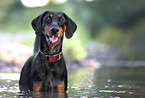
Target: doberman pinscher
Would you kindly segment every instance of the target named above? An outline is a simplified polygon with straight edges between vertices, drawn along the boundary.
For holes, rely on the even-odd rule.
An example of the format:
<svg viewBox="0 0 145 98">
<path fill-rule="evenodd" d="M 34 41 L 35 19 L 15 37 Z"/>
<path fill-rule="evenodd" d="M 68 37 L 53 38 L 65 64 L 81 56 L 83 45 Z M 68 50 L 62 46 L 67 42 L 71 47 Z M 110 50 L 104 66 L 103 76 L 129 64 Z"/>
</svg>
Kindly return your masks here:
<svg viewBox="0 0 145 98">
<path fill-rule="evenodd" d="M 67 39 L 71 38 L 76 30 L 77 26 L 75 22 L 66 15 L 65 13 L 61 12 L 50 11 L 46 11 L 40 15 L 33 20 L 31 24 L 32 24 L 33 29 L 35 30 L 36 36 L 34 47 L 34 52 L 32 56 L 27 60 L 22 69 L 19 82 L 20 90 L 23 91 L 29 90 L 34 91 L 67 91 L 67 71 L 66 66 L 63 55 L 62 49 L 63 37 L 65 31 L 65 35 Z"/>
</svg>

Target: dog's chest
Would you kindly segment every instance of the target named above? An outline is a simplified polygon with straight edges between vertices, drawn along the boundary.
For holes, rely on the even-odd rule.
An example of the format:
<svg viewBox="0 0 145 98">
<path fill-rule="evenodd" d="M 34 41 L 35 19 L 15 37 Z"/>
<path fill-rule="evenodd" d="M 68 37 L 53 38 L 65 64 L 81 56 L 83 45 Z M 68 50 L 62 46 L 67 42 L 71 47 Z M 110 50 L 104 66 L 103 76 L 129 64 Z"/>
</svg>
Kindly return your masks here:
<svg viewBox="0 0 145 98">
<path fill-rule="evenodd" d="M 57 79 L 60 80 L 61 80 L 62 74 L 63 76 L 64 68 L 61 67 L 63 66 L 59 66 L 59 63 L 54 62 L 56 63 L 51 62 L 53 63 L 48 62 L 44 62 L 43 67 L 39 68 L 41 69 L 41 72 L 39 73 L 43 73 L 42 76 L 43 74 L 42 78 L 46 78 L 50 79 L 51 80 L 52 79 L 53 81 L 54 77 L 57 81 Z M 45 80 L 46 80 L 47 79 L 45 79 Z"/>
</svg>

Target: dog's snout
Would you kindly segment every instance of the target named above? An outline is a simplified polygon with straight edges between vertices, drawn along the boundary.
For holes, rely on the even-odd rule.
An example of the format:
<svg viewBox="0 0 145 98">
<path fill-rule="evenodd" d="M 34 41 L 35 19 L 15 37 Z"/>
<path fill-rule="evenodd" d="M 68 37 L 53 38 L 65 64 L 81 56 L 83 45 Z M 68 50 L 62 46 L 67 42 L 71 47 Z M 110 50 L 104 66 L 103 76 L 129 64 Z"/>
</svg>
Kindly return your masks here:
<svg viewBox="0 0 145 98">
<path fill-rule="evenodd" d="M 56 33 L 59 32 L 59 28 L 57 27 L 52 27 L 51 30 L 52 33 Z"/>
</svg>

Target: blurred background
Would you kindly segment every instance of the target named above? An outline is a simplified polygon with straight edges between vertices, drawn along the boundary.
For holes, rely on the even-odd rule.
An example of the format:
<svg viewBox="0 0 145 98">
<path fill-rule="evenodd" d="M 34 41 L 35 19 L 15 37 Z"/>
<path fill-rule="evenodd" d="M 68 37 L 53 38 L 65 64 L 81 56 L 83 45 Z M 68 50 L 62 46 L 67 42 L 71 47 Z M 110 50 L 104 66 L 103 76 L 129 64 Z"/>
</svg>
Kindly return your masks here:
<svg viewBox="0 0 145 98">
<path fill-rule="evenodd" d="M 22 66 L 29 56 L 31 56 L 33 52 L 33 45 L 35 37 L 35 34 L 31 26 L 31 21 L 46 10 L 53 11 L 60 11 L 65 13 L 76 22 L 78 28 L 74 35 L 71 39 L 65 39 L 63 48 L 66 61 L 73 63 L 80 63 L 80 65 L 89 66 L 95 66 L 96 67 L 100 65 L 111 66 L 115 65 L 118 61 L 120 65 L 131 66 L 135 65 L 136 66 L 145 64 L 144 59 L 145 61 L 145 37 L 144 39 L 145 33 L 145 0 L 0 0 L 0 68 L 7 66 L 7 70 L 5 69 L 1 69 L 0 72 L 14 70 L 19 70 L 16 66 L 20 65 Z M 15 66 L 15 69 L 9 68 L 9 66 Z"/>
</svg>

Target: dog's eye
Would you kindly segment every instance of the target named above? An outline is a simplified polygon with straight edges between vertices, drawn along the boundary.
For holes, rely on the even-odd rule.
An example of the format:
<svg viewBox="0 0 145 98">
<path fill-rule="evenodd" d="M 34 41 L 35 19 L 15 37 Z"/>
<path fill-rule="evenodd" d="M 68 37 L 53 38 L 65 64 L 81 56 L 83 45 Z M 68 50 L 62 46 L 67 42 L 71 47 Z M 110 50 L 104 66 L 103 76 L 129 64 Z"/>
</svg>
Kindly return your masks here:
<svg viewBox="0 0 145 98">
<path fill-rule="evenodd" d="M 50 20 L 49 16 L 47 19 Z"/>
<path fill-rule="evenodd" d="M 59 18 L 59 21 L 62 22 L 65 20 L 63 18 Z"/>
<path fill-rule="evenodd" d="M 61 21 L 63 21 L 62 17 L 60 20 Z"/>
<path fill-rule="evenodd" d="M 61 25 L 66 21 L 62 18 L 59 19 Z"/>
<path fill-rule="evenodd" d="M 51 19 L 50 17 L 46 18 L 45 21 L 46 23 L 50 23 Z"/>
</svg>

